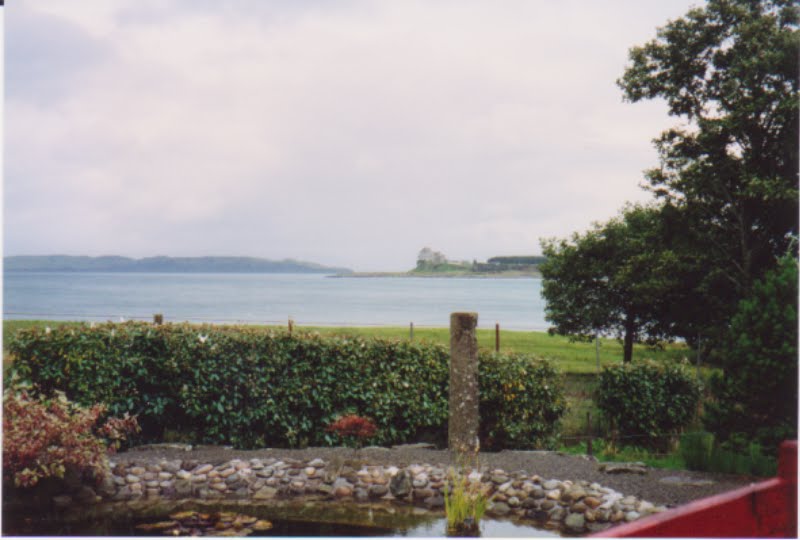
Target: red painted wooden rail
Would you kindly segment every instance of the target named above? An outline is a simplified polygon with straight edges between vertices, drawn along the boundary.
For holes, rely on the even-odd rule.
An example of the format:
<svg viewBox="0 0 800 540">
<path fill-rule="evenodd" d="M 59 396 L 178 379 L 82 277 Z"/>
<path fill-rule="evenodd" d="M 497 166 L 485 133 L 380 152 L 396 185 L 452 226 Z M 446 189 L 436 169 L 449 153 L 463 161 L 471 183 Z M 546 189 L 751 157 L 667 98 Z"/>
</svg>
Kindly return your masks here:
<svg viewBox="0 0 800 540">
<path fill-rule="evenodd" d="M 591 535 L 597 537 L 750 537 L 764 538 L 797 537 L 797 441 L 784 441 L 779 450 L 778 476 L 749 486 L 695 501 L 680 507 Z"/>
</svg>

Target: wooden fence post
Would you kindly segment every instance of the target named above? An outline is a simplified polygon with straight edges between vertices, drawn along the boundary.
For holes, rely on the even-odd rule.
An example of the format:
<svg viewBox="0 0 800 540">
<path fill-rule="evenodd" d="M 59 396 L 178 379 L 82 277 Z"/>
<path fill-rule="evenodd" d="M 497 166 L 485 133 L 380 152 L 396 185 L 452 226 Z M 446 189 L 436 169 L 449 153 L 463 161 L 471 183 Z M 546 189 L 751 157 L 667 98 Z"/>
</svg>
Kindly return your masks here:
<svg viewBox="0 0 800 540">
<path fill-rule="evenodd" d="M 160 314 L 154 314 L 153 319 L 153 321 L 155 325 L 159 325 L 163 324 L 163 314 L 158 313 Z"/>
<path fill-rule="evenodd" d="M 591 411 L 587 411 L 587 429 L 588 433 L 587 450 L 587 454 L 592 457 L 593 454 L 593 437 L 591 417 Z"/>
<path fill-rule="evenodd" d="M 412 322 L 410 322 L 410 327 L 409 325 L 410 331 L 409 329 L 410 335 L 410 341 L 413 341 L 414 339 L 414 323 Z"/>
<path fill-rule="evenodd" d="M 294 322 L 290 317 L 288 320 L 288 333 L 290 337 L 292 335 Z"/>
<path fill-rule="evenodd" d="M 495 349 L 499 354 L 500 348 L 500 327 L 499 323 L 496 323 L 495 332 Z"/>
</svg>

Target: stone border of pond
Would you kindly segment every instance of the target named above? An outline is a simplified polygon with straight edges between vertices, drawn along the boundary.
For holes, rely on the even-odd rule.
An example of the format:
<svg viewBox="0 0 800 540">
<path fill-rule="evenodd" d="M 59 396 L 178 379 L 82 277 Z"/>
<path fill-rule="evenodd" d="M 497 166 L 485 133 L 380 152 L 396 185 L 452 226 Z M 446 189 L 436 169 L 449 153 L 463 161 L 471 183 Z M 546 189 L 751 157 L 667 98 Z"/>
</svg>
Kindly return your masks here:
<svg viewBox="0 0 800 540">
<path fill-rule="evenodd" d="M 273 458 L 231 459 L 216 465 L 193 459 L 146 459 L 110 463 L 110 473 L 95 486 L 81 485 L 69 493 L 55 496 L 53 502 L 60 508 L 106 502 L 149 501 L 195 499 L 208 502 L 245 501 L 263 502 L 299 499 L 351 502 L 376 502 L 407 505 L 433 510 L 444 510 L 443 488 L 449 474 L 446 468 L 425 464 L 412 464 L 404 468 L 388 465 L 365 465 L 358 467 L 315 459 L 305 461 Z M 487 488 L 491 501 L 486 512 L 490 516 L 515 518 L 532 526 L 563 530 L 571 535 L 602 531 L 616 524 L 632 521 L 668 509 L 595 483 L 544 478 L 521 471 L 508 472 L 501 469 L 479 470 L 466 468 L 463 472 L 470 482 L 480 483 Z"/>
</svg>

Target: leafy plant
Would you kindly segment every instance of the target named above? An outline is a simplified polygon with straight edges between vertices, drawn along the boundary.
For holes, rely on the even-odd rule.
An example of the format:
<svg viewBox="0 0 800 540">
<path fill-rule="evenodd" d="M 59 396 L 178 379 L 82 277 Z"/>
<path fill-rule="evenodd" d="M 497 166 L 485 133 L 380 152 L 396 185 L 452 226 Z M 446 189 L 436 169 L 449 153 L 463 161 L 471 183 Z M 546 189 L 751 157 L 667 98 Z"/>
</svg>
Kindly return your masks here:
<svg viewBox="0 0 800 540">
<path fill-rule="evenodd" d="M 780 265 L 755 284 L 750 295 L 740 303 L 736 314 L 731 322 L 728 342 L 723 360 L 724 375 L 713 378 L 711 386 L 716 399 L 706 407 L 705 425 L 723 441 L 737 438 L 760 443 L 772 453 L 781 441 L 797 437 L 797 395 L 798 389 L 797 334 L 798 263 L 793 255 L 787 255 L 780 260 Z"/>
<path fill-rule="evenodd" d="M 335 433 L 344 441 L 346 445 L 359 448 L 363 445 L 365 441 L 371 438 L 375 435 L 377 428 L 371 420 L 354 414 L 350 414 L 341 417 L 326 427 L 326 431 L 330 433 Z"/>
<path fill-rule="evenodd" d="M 68 401 L 62 393 L 56 393 L 53 398 L 44 400 L 32 397 L 26 390 L 9 389 L 3 396 L 3 469 L 4 481 L 12 481 L 16 487 L 33 487 L 42 479 L 50 477 L 62 478 L 68 469 L 98 477 L 107 470 L 106 453 L 115 449 L 128 433 L 138 428 L 135 418 L 129 417 L 109 421 L 97 428 L 97 423 L 107 409 L 102 405 L 94 405 L 89 408 L 82 408 Z M 113 443 L 109 447 L 108 440 Z"/>
<path fill-rule="evenodd" d="M 341 442 L 335 433 L 324 430 L 345 411 L 357 411 L 375 424 L 374 444 L 387 445 L 419 440 L 424 433 L 444 431 L 448 418 L 449 350 L 436 343 L 350 337 L 334 337 L 252 328 L 178 324 L 154 325 L 132 322 L 121 324 L 55 328 L 47 332 L 37 328 L 19 331 L 7 345 L 15 358 L 13 373 L 45 396 L 59 390 L 84 407 L 104 402 L 113 416 L 136 415 L 143 429 L 138 440 L 159 443 L 167 433 L 188 441 L 215 444 L 231 444 L 239 448 L 323 446 Z M 565 408 L 560 375 L 549 362 L 528 356 L 481 353 L 479 374 L 482 442 L 488 447 L 527 448 L 550 445 L 557 435 L 558 422 Z"/>
<path fill-rule="evenodd" d="M 448 528 L 448 535 L 463 536 L 479 536 L 480 528 L 480 521 L 485 513 L 489 502 L 488 487 L 483 485 L 480 481 L 473 481 L 464 473 L 465 468 L 459 465 L 459 469 L 450 466 L 448 470 L 448 480 L 443 487 L 443 491 Z"/>
<path fill-rule="evenodd" d="M 563 376 L 550 362 L 525 355 L 512 354 L 502 355 L 484 353 L 479 356 L 480 408 L 481 419 L 479 432 L 482 446 L 490 450 L 509 448 L 529 449 L 534 448 L 553 448 L 557 446 L 561 419 L 567 408 L 563 385 Z"/>
<path fill-rule="evenodd" d="M 700 386 L 688 369 L 682 364 L 660 364 L 653 362 L 636 362 L 628 364 L 604 367 L 601 373 L 597 391 L 596 402 L 605 419 L 617 429 L 621 437 L 639 437 L 646 445 L 657 446 L 664 440 L 663 435 L 677 433 L 689 423 L 695 414 L 700 397 Z"/>
</svg>

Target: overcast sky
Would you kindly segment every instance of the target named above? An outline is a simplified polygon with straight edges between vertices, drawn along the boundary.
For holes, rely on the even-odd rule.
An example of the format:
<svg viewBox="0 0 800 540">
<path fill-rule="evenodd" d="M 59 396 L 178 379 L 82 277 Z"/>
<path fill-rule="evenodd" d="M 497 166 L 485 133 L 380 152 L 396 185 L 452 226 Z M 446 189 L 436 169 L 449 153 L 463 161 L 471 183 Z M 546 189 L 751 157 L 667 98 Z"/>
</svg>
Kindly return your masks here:
<svg viewBox="0 0 800 540">
<path fill-rule="evenodd" d="M 453 259 L 484 260 L 490 256 L 540 253 L 539 238 L 566 236 L 614 215 L 626 201 L 646 201 L 652 197 L 640 188 L 643 170 L 658 164 L 651 140 L 675 122 L 661 102 L 625 104 L 615 80 L 623 74 L 629 48 L 654 38 L 657 27 L 685 13 L 694 2 L 679 0 L 518 0 L 333 1 L 323 0 L 12 0 L 5 8 L 5 76 L 4 254 L 48 254 L 152 256 L 246 255 L 275 259 L 294 258 L 364 270 L 403 270 L 413 267 L 419 250 L 427 245 Z"/>
</svg>

